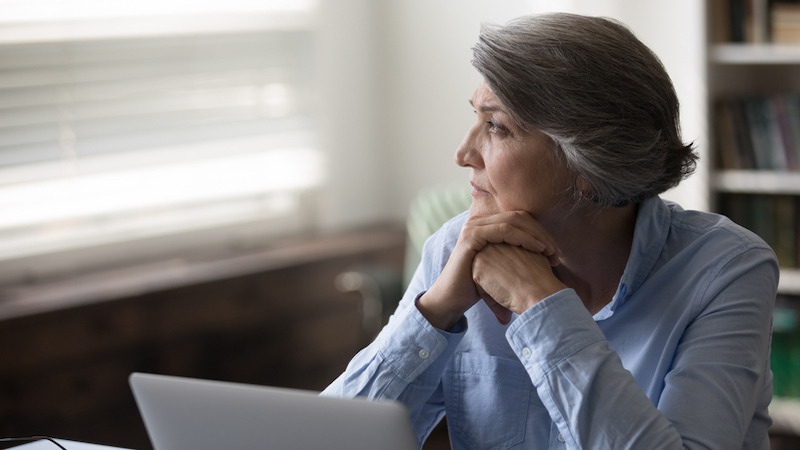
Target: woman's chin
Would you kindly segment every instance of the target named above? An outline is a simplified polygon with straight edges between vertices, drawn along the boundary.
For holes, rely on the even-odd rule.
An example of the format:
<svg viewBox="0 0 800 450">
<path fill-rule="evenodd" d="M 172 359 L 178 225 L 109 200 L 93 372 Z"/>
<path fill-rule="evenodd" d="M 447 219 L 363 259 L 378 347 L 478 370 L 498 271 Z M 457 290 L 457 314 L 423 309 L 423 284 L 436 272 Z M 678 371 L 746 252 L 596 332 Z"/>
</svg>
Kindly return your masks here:
<svg viewBox="0 0 800 450">
<path fill-rule="evenodd" d="M 489 205 L 474 198 L 469 210 L 470 216 L 488 216 L 496 214 L 501 211 L 494 205 Z"/>
</svg>

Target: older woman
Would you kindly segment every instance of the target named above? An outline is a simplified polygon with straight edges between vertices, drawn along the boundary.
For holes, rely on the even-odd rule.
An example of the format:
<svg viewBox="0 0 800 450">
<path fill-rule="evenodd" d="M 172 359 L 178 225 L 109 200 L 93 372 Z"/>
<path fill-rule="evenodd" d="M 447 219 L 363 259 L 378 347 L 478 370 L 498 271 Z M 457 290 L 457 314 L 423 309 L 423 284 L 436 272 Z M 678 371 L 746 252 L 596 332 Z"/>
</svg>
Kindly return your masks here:
<svg viewBox="0 0 800 450">
<path fill-rule="evenodd" d="M 677 96 L 659 59 L 625 27 L 611 20 L 563 14 L 518 18 L 505 26 L 483 26 L 472 63 L 484 77 L 470 100 L 478 119 L 456 152 L 456 163 L 470 169 L 473 200 L 470 210 L 447 223 L 425 244 L 423 259 L 395 315 L 373 343 L 357 355 L 346 370 L 324 393 L 330 395 L 396 399 L 406 404 L 421 441 L 446 413 L 454 449 L 558 448 L 587 449 L 659 448 L 768 449 L 768 407 L 772 394 L 769 354 L 772 304 L 776 294 L 778 267 L 773 252 L 761 239 L 719 215 L 684 210 L 657 197 L 693 171 L 696 155 L 679 137 Z"/>
</svg>

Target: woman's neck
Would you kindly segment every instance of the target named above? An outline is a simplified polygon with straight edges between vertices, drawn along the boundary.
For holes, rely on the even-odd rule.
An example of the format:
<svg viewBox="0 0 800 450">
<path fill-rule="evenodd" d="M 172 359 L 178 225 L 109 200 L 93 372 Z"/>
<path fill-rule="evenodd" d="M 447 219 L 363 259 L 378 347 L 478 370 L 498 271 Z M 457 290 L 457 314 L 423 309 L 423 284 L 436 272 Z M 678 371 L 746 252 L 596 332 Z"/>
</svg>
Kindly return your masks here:
<svg viewBox="0 0 800 450">
<path fill-rule="evenodd" d="M 561 264 L 553 268 L 555 275 L 565 284 L 575 290 L 591 314 L 595 314 L 612 300 L 624 271 L 630 254 L 638 209 L 638 205 L 631 205 L 626 207 L 588 210 L 579 209 L 572 211 L 556 224 L 542 223 L 553 236 L 562 251 Z"/>
</svg>

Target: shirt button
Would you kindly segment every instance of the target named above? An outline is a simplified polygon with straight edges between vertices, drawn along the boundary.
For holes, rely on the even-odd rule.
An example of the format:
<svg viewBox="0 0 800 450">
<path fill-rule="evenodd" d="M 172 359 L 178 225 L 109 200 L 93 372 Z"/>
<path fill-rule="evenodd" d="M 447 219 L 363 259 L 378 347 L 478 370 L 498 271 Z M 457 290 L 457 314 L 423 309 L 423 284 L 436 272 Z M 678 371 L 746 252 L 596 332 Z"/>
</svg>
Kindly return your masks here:
<svg viewBox="0 0 800 450">
<path fill-rule="evenodd" d="M 423 359 L 427 359 L 430 355 L 429 351 L 428 351 L 425 349 L 420 349 L 418 353 L 419 357 Z"/>
<path fill-rule="evenodd" d="M 559 433 L 557 436 L 557 440 L 561 443 L 564 443 L 565 441 L 565 440 L 562 435 L 562 434 Z"/>
<path fill-rule="evenodd" d="M 529 347 L 525 347 L 522 351 L 522 356 L 525 358 L 530 358 L 531 354 L 532 356 L 532 352 Z"/>
</svg>

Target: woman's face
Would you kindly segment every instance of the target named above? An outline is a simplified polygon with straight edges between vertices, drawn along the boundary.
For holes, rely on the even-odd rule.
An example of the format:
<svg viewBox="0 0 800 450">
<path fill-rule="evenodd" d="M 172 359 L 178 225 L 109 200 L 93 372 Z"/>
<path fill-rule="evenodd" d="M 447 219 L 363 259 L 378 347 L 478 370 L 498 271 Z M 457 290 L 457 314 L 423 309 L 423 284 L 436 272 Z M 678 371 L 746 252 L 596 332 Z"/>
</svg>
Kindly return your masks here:
<svg viewBox="0 0 800 450">
<path fill-rule="evenodd" d="M 477 116 L 476 122 L 468 132 L 456 152 L 455 161 L 459 166 L 469 167 L 473 201 L 470 208 L 470 215 L 489 215 L 507 211 L 524 210 L 538 220 L 545 221 L 552 216 L 568 187 L 569 180 L 553 152 L 553 141 L 539 130 L 526 131 L 517 126 L 497 97 L 485 82 L 481 82 L 473 94 L 471 102 Z"/>
</svg>

